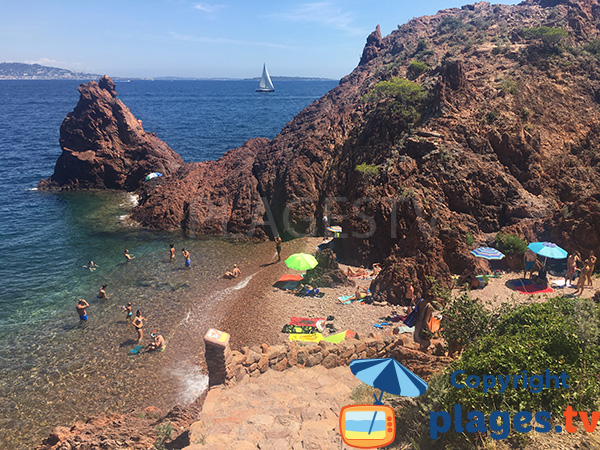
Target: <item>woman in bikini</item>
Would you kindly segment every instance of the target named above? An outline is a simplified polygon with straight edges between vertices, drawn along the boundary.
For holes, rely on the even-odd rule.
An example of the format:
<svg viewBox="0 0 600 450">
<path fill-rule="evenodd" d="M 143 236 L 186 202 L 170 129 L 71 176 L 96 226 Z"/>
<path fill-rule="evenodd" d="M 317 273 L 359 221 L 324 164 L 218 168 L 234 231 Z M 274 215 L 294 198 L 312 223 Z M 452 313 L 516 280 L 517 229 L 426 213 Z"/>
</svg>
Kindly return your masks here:
<svg viewBox="0 0 600 450">
<path fill-rule="evenodd" d="M 143 338 L 143 328 L 144 324 L 143 323 L 146 319 L 142 317 L 141 311 L 137 309 L 136 314 L 136 316 L 133 321 L 132 323 L 137 332 L 138 336 L 137 344 L 140 345 Z"/>
</svg>

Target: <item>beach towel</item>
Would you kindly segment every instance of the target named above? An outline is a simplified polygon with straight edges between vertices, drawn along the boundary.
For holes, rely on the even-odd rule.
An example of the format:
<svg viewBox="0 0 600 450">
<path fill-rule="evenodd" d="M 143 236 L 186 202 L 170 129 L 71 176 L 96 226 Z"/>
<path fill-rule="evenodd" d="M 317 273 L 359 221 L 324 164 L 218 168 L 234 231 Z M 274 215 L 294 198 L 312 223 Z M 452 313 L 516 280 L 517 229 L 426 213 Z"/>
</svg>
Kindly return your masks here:
<svg viewBox="0 0 600 450">
<path fill-rule="evenodd" d="M 354 295 L 347 295 L 339 297 L 338 296 L 338 300 L 342 303 L 345 304 L 349 304 L 355 301 L 356 300 L 348 300 Z"/>
<path fill-rule="evenodd" d="M 294 334 L 311 334 L 319 332 L 316 326 L 297 326 L 286 324 L 288 325 L 284 325 L 281 332 L 283 333 Z"/>
<path fill-rule="evenodd" d="M 326 318 L 308 318 L 296 317 L 292 317 L 289 323 L 290 325 L 299 326 L 311 326 L 316 327 L 318 322 L 320 321 L 324 322 Z"/>
<path fill-rule="evenodd" d="M 274 287 L 276 287 L 283 290 L 294 290 L 298 289 L 299 283 L 298 281 L 294 281 L 280 282 L 279 281 L 274 284 Z"/>
<path fill-rule="evenodd" d="M 414 327 L 400 326 L 398 328 L 398 332 L 401 333 L 414 333 Z"/>
<path fill-rule="evenodd" d="M 303 275 L 301 274 L 285 274 L 278 279 L 277 282 L 287 282 L 294 281 L 298 282 L 303 280 Z"/>
<path fill-rule="evenodd" d="M 547 286 L 543 285 L 535 285 L 529 280 L 513 280 L 511 283 L 513 289 L 524 294 L 528 294 L 530 295 L 534 294 L 549 293 L 553 292 L 553 289 Z"/>
<path fill-rule="evenodd" d="M 289 341 L 313 342 L 317 343 L 324 339 L 323 335 L 320 333 L 315 333 L 313 334 L 290 334 L 289 337 Z"/>
<path fill-rule="evenodd" d="M 349 330 L 346 330 L 329 336 L 324 338 L 323 340 L 327 342 L 334 343 L 340 343 L 344 341 L 346 339 L 350 339 L 356 336 L 356 333 Z"/>
</svg>

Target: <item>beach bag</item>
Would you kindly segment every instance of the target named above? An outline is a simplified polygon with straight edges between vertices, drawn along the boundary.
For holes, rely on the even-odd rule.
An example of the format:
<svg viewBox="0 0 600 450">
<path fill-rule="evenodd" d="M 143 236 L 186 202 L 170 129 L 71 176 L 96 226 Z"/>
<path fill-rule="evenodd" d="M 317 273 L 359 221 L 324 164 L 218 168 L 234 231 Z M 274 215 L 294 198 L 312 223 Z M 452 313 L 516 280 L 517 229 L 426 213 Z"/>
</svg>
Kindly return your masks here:
<svg viewBox="0 0 600 450">
<path fill-rule="evenodd" d="M 403 322 L 406 326 L 411 327 L 413 327 L 415 323 L 416 319 L 417 311 L 419 303 L 424 299 L 420 299 L 419 301 L 411 313 L 407 315 Z"/>
<path fill-rule="evenodd" d="M 441 320 L 432 316 L 429 322 L 428 323 L 428 327 L 431 332 L 432 333 L 434 334 L 441 329 Z"/>
</svg>

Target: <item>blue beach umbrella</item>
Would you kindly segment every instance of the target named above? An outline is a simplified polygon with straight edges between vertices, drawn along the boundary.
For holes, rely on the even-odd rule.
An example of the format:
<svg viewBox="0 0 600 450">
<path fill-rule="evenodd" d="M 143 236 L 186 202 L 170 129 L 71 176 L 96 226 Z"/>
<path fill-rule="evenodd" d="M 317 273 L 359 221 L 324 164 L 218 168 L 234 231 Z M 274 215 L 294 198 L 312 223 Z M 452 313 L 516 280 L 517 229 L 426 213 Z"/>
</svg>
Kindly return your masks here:
<svg viewBox="0 0 600 450">
<path fill-rule="evenodd" d="M 548 258 L 559 259 L 563 259 L 567 258 L 568 254 L 564 249 L 553 243 L 549 242 L 536 242 L 528 244 L 528 247 L 530 250 L 539 255 Z"/>
<path fill-rule="evenodd" d="M 363 382 L 381 390 L 380 398 L 378 400 L 374 393 L 375 399 L 374 405 L 382 405 L 381 399 L 384 391 L 396 395 L 412 397 L 416 397 L 423 394 L 427 389 L 427 383 L 393 358 L 380 358 L 378 359 L 358 359 L 351 362 L 350 367 L 351 371 L 357 378 Z M 370 434 L 374 424 L 377 412 L 375 412 L 369 430 Z"/>
<path fill-rule="evenodd" d="M 493 248 L 487 247 L 481 247 L 471 251 L 470 253 L 477 257 L 483 258 L 489 260 L 501 260 L 505 255 L 499 251 Z"/>
</svg>

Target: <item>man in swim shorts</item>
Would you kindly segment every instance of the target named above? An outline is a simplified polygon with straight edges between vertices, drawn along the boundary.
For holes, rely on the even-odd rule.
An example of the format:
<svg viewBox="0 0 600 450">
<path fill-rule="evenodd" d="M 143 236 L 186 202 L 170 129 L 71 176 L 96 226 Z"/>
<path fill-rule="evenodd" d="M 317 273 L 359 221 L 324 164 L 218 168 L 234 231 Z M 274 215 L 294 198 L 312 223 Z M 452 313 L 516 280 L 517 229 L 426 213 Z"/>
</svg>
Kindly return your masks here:
<svg viewBox="0 0 600 450">
<path fill-rule="evenodd" d="M 88 317 L 86 313 L 86 308 L 90 306 L 89 305 L 84 299 L 79 299 L 76 306 L 76 309 L 79 315 L 81 321 L 87 321 Z"/>
<path fill-rule="evenodd" d="M 524 257 L 524 274 L 523 279 L 526 279 L 526 275 L 528 271 L 529 272 L 531 278 L 537 258 L 537 257 L 535 253 L 531 250 L 529 249 L 525 252 Z"/>
<path fill-rule="evenodd" d="M 182 248 L 182 253 L 185 260 L 185 266 L 186 268 L 190 268 L 191 264 L 190 253 L 184 248 Z"/>
</svg>

